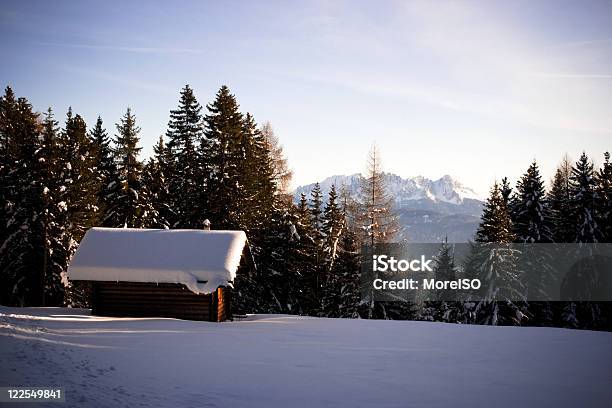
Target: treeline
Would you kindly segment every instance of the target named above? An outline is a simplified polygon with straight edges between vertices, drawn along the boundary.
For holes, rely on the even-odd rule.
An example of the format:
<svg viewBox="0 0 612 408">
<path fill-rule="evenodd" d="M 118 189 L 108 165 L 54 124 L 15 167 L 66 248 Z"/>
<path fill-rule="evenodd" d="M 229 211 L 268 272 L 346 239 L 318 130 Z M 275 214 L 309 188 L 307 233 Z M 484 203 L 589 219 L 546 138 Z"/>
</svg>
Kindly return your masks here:
<svg viewBox="0 0 612 408">
<path fill-rule="evenodd" d="M 50 108 L 43 115 L 36 113 L 25 97 L 17 98 L 9 86 L 0 100 L 0 299 L 0 305 L 87 306 L 87 290 L 72 285 L 66 278 L 67 266 L 86 230 L 94 226 L 145 228 L 204 228 L 245 230 L 257 268 L 253 273 L 240 273 L 234 282 L 237 312 L 288 313 L 319 316 L 433 320 L 460 323 L 561 326 L 587 328 L 612 328 L 610 307 L 603 303 L 567 302 L 501 302 L 485 299 L 479 302 L 430 302 L 418 305 L 405 302 L 369 302 L 360 295 L 361 246 L 394 241 L 398 227 L 391 197 L 386 190 L 378 152 L 372 149 L 358 197 L 351 197 L 343 187 L 333 187 L 325 198 L 318 185 L 295 204 L 288 188 L 292 176 L 280 145 L 269 123 L 259 127 L 250 113 L 242 113 L 234 95 L 224 85 L 204 108 L 188 85 L 181 90 L 177 108 L 171 111 L 166 133 L 158 139 L 153 156 L 144 163 L 140 158 L 140 131 L 134 114 L 129 107 L 110 133 L 100 117 L 89 129 L 81 116 L 69 109 L 61 126 Z M 612 238 L 611 213 L 612 166 L 608 152 L 598 170 L 584 153 L 575 164 L 564 158 L 547 192 L 535 161 L 512 189 L 506 178 L 492 187 L 475 239 L 479 243 L 611 242 Z M 436 277 L 451 278 L 459 273 L 449 247 L 443 244 L 436 266 Z"/>
<path fill-rule="evenodd" d="M 274 312 L 353 317 L 360 315 L 359 276 L 360 247 L 364 240 L 380 241 L 391 237 L 395 229 L 388 199 L 380 183 L 380 169 L 373 151 L 372 175 L 363 181 L 368 196 L 359 201 L 333 190 L 324 198 L 318 188 L 296 205 L 287 190 L 291 175 L 281 148 L 269 124 L 259 127 L 250 113 L 242 114 L 235 98 L 225 85 L 218 91 L 213 101 L 203 109 L 188 85 L 181 90 L 177 109 L 171 110 L 166 134 L 160 138 L 150 160 L 140 161 L 140 132 L 134 112 L 128 108 L 110 136 L 101 118 L 89 129 L 81 116 L 69 109 L 61 127 L 50 108 L 44 115 L 37 114 L 25 97 L 17 98 L 9 86 L 0 100 L 0 239 L 0 303 L 7 305 L 87 306 L 87 292 L 66 280 L 67 266 L 86 230 L 94 226 L 144 228 L 201 228 L 209 224 L 215 229 L 238 229 L 247 233 L 257 269 L 253 274 L 239 274 L 235 283 L 238 312 Z"/>
<path fill-rule="evenodd" d="M 566 156 L 560 163 L 547 191 L 536 161 L 532 163 L 513 189 L 506 177 L 494 185 L 485 204 L 481 222 L 474 239 L 478 243 L 497 243 L 501 244 L 522 243 L 612 243 L 612 166 L 609 153 L 605 153 L 603 165 L 598 170 L 584 152 L 574 164 Z M 569 327 L 573 328 L 612 329 L 612 308 L 609 302 L 538 302 L 516 301 L 516 295 L 513 300 L 499 301 L 488 298 L 473 303 L 441 302 L 430 304 L 425 314 L 428 319 L 464 323 Z M 463 268 L 472 269 L 469 274 L 476 277 L 475 268 L 481 266 L 484 280 L 492 285 L 512 287 L 520 278 L 512 265 L 516 254 L 498 249 L 494 260 L 488 251 L 483 258 L 474 252 Z M 449 246 L 443 245 L 435 271 L 443 276 L 456 276 L 456 269 Z M 540 271 L 542 280 L 547 278 L 549 261 L 543 251 L 544 257 L 533 256 L 533 262 Z M 492 294 L 495 288 L 491 287 L 486 290 Z"/>
</svg>

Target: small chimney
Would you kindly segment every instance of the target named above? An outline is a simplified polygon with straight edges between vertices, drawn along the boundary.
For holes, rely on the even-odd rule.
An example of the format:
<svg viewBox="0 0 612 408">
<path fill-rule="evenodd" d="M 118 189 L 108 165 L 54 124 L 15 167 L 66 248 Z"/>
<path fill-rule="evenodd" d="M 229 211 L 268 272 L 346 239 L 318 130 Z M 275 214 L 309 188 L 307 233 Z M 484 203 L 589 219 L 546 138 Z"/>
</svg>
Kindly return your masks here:
<svg viewBox="0 0 612 408">
<path fill-rule="evenodd" d="M 202 227 L 203 230 L 210 230 L 211 228 L 211 221 L 210 223 L 209 219 L 205 219 L 202 224 L 203 224 Z"/>
</svg>

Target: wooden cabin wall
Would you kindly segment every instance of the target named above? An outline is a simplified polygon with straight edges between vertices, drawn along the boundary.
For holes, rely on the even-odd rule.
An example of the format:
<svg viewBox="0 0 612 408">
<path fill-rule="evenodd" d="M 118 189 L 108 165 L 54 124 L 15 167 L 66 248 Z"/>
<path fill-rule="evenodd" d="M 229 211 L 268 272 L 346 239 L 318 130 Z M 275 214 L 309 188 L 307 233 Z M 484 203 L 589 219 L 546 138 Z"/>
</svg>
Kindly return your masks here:
<svg viewBox="0 0 612 408">
<path fill-rule="evenodd" d="M 161 283 L 113 282 L 94 282 L 92 298 L 92 315 L 123 317 L 166 317 L 192 320 L 217 321 L 217 315 L 211 320 L 212 311 L 217 309 L 213 304 L 211 294 L 195 294 L 181 284 Z"/>
</svg>

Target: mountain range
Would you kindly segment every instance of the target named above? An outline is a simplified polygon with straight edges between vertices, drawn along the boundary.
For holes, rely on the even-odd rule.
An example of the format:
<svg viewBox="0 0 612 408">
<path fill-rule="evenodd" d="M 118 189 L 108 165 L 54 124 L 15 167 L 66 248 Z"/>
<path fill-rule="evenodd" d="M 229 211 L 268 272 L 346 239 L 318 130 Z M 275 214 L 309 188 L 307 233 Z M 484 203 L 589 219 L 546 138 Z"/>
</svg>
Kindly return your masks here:
<svg viewBox="0 0 612 408">
<path fill-rule="evenodd" d="M 383 177 L 388 191 L 394 198 L 401 229 L 399 238 L 408 240 L 412 242 L 439 242 L 447 238 L 451 242 L 466 242 L 473 238 L 481 216 L 483 202 L 481 197 L 472 189 L 462 184 L 448 175 L 436 180 L 432 180 L 422 176 L 405 178 L 391 173 L 384 173 Z M 338 175 L 329 177 L 319 182 L 322 191 L 325 197 L 333 184 L 339 189 L 344 188 L 353 196 L 358 197 L 361 175 L 357 173 L 350 175 Z M 298 200 L 303 192 L 308 198 L 315 183 L 298 187 L 295 191 L 295 200 Z"/>
</svg>

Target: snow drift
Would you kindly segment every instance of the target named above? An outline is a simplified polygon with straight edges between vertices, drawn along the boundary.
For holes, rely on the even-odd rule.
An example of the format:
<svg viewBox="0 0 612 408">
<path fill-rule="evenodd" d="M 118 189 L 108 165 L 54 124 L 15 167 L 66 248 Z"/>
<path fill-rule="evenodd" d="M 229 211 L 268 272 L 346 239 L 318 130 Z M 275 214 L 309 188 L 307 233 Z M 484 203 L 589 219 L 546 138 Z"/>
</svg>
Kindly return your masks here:
<svg viewBox="0 0 612 408">
<path fill-rule="evenodd" d="M 472 326 L 422 322 L 312 318 L 277 315 L 250 315 L 246 320 L 221 323 L 184 321 L 171 319 L 133 319 L 90 316 L 88 310 L 53 308 L 0 308 L 0 386 L 65 386 L 67 403 L 61 407 L 306 407 L 473 407 L 515 408 L 520 407 L 612 407 L 612 333 L 546 328 Z"/>
</svg>

